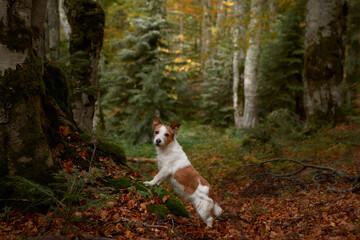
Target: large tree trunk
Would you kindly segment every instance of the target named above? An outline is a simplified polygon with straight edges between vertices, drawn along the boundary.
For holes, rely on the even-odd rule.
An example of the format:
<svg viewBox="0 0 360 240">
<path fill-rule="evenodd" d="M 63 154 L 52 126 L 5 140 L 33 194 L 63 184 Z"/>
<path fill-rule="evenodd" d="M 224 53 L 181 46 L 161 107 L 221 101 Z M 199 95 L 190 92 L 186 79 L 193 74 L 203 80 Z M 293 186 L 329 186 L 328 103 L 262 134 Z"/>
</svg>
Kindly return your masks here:
<svg viewBox="0 0 360 240">
<path fill-rule="evenodd" d="M 55 109 L 51 104 L 51 100 L 47 95 L 47 89 L 43 77 L 44 70 L 42 59 L 45 55 L 44 40 L 44 26 L 46 7 L 46 1 L 35 0 L 19 1 L 12 1 L 0 0 L 0 85 L 0 177 L 2 182 L 6 176 L 19 175 L 40 182 L 45 182 L 51 173 L 50 169 L 55 165 L 51 149 L 56 145 L 56 133 L 59 122 Z M 38 31 L 30 31 L 34 28 Z"/>
<path fill-rule="evenodd" d="M 244 89 L 245 101 L 243 122 L 243 126 L 247 128 L 254 127 L 258 122 L 258 96 L 257 87 L 258 89 L 257 75 L 261 43 L 261 30 L 259 24 L 259 19 L 261 7 L 262 0 L 251 0 L 251 18 L 249 26 L 249 39 L 248 48 L 246 52 L 246 55 L 244 67 Z"/>
<path fill-rule="evenodd" d="M 104 32 L 104 25 L 105 17 L 104 12 L 99 4 L 91 0 L 65 0 L 65 4 L 66 12 L 71 28 L 70 46 L 69 50 L 71 55 L 70 70 L 71 74 L 72 108 L 75 122 L 77 123 L 79 127 L 92 131 L 93 127 L 93 120 L 95 109 L 95 103 L 97 99 L 98 91 L 98 64 L 100 56 L 100 51 L 102 47 Z"/>
<path fill-rule="evenodd" d="M 305 41 L 305 54 L 304 79 L 304 100 L 306 113 L 308 122 L 319 122 L 316 120 L 327 121 L 335 121 L 343 102 L 343 75 L 344 57 L 346 14 L 346 0 L 309 0 L 307 4 L 306 28 Z"/>
<path fill-rule="evenodd" d="M 347 39 L 345 65 L 346 87 L 346 103 L 348 106 L 352 105 L 354 100 L 356 100 L 356 96 L 359 95 L 360 63 L 360 51 L 359 53 L 360 45 L 360 41 L 359 37 L 360 31 L 360 14 L 359 16 L 360 8 L 360 1 L 354 0 L 348 2 L 349 7 L 348 24 Z M 360 105 L 357 106 L 360 108 Z"/>
<path fill-rule="evenodd" d="M 60 32 L 60 25 L 59 4 L 59 0 L 48 0 L 46 15 L 45 28 L 46 32 L 45 38 L 46 42 L 46 47 L 49 51 L 49 58 L 54 61 L 58 59 L 59 58 L 59 54 Z"/>
<path fill-rule="evenodd" d="M 239 100 L 241 104 L 239 104 L 238 90 L 240 82 L 240 66 L 243 65 L 245 55 L 243 47 L 245 42 L 246 26 L 244 23 L 246 7 L 245 9 L 245 1 L 241 0 L 237 0 L 234 4 L 234 14 L 236 24 L 233 31 L 233 44 L 234 48 L 233 57 L 233 99 L 234 117 L 235 125 L 236 129 L 241 129 L 243 120 L 241 116 L 243 108 L 243 100 Z"/>
</svg>

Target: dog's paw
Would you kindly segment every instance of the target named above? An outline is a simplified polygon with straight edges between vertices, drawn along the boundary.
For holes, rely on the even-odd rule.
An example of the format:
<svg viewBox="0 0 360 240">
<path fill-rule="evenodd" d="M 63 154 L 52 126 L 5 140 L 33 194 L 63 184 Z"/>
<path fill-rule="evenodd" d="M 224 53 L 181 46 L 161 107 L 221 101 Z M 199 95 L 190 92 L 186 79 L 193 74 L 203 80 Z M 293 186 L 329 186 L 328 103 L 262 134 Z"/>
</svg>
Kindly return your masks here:
<svg viewBox="0 0 360 240">
<path fill-rule="evenodd" d="M 144 183 L 143 181 L 144 185 L 148 186 L 152 186 L 153 185 L 151 181 L 145 181 Z"/>
</svg>

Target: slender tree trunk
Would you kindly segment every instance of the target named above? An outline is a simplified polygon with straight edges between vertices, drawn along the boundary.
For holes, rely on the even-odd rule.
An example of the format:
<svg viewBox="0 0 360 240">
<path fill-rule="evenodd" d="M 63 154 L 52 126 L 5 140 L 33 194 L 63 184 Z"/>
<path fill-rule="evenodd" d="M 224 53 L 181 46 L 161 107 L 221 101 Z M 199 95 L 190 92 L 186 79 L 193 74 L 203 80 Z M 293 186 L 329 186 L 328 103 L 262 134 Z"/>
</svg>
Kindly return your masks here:
<svg viewBox="0 0 360 240">
<path fill-rule="evenodd" d="M 63 32 L 63 35 L 66 41 L 68 41 L 70 40 L 71 28 L 69 22 L 68 22 L 64 7 L 64 0 L 59 0 L 59 8 L 60 22 L 61 28 Z"/>
<path fill-rule="evenodd" d="M 241 75 L 240 74 L 240 66 L 243 65 L 245 54 L 243 49 L 245 36 L 246 32 L 246 28 L 244 23 L 245 15 L 245 0 L 237 0 L 234 4 L 234 16 L 236 24 L 233 31 L 233 44 L 234 48 L 233 57 L 233 98 L 234 118 L 236 130 L 241 128 L 243 119 L 241 118 L 243 104 L 239 105 L 238 89 L 239 87 Z M 244 101 L 240 100 L 240 103 Z"/>
<path fill-rule="evenodd" d="M 69 50 L 72 57 L 70 62 L 72 99 L 72 108 L 75 122 L 77 123 L 79 127 L 92 131 L 93 129 L 93 119 L 95 111 L 95 104 L 98 94 L 98 64 L 103 41 L 104 29 L 104 23 L 105 19 L 104 12 L 99 4 L 91 0 L 65 0 L 66 12 L 71 28 L 70 46 Z"/>
<path fill-rule="evenodd" d="M 202 26 L 201 25 L 202 33 L 202 37 L 201 54 L 203 65 L 203 70 L 204 80 L 206 83 L 207 75 L 207 70 L 211 63 L 210 54 L 211 53 L 210 46 L 212 33 L 211 32 L 211 0 L 202 0 L 203 13 Z"/>
<path fill-rule="evenodd" d="M 222 24 L 223 26 L 223 21 L 225 20 L 226 14 L 225 16 L 224 5 L 223 0 L 218 0 L 217 8 L 216 23 L 216 30 L 217 36 L 221 36 L 223 33 L 223 29 Z"/>
<path fill-rule="evenodd" d="M 244 89 L 245 101 L 243 122 L 243 126 L 247 128 L 254 127 L 258 122 L 258 96 L 257 87 L 258 89 L 257 75 L 261 43 L 261 30 L 259 24 L 259 19 L 262 0 L 251 0 L 251 18 L 249 26 L 249 39 L 248 48 L 246 52 L 246 55 L 244 67 Z"/>
<path fill-rule="evenodd" d="M 46 15 L 46 46 L 50 53 L 49 55 L 51 60 L 55 61 L 59 58 L 59 54 L 60 32 L 60 25 L 59 4 L 59 0 L 48 0 Z"/>
<path fill-rule="evenodd" d="M 346 15 L 347 9 L 345 0 L 309 0 L 307 4 L 306 29 L 305 40 L 305 54 L 304 79 L 304 100 L 306 113 L 308 122 L 319 122 L 316 120 L 327 121 L 335 121 L 343 102 L 343 77 L 344 55 L 345 37 Z"/>
</svg>

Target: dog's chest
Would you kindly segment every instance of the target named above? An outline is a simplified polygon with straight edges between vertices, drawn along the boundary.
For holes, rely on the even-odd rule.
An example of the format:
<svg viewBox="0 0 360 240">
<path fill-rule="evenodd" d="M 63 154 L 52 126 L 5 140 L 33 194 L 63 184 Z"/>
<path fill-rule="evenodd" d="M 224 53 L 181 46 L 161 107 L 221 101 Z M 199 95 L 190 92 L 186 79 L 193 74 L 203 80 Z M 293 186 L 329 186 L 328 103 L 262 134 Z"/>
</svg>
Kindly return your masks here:
<svg viewBox="0 0 360 240">
<path fill-rule="evenodd" d="M 158 165 L 158 169 L 160 170 L 164 168 L 168 171 L 172 173 L 173 173 L 178 169 L 190 164 L 190 163 L 186 156 L 184 152 L 168 152 L 166 153 L 158 153 L 157 157 Z"/>
</svg>

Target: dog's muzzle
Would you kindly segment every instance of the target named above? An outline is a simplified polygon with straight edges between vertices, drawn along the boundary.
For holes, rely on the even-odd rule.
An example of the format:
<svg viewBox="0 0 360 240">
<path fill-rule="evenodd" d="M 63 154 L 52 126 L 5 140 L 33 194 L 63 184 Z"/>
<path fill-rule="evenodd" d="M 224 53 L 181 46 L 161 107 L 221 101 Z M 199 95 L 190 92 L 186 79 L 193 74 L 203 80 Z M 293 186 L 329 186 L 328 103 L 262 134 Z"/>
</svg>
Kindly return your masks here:
<svg viewBox="0 0 360 240">
<path fill-rule="evenodd" d="M 156 139 L 155 142 L 156 145 L 159 146 L 161 145 L 161 139 Z"/>
</svg>

